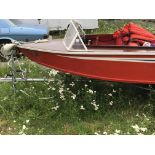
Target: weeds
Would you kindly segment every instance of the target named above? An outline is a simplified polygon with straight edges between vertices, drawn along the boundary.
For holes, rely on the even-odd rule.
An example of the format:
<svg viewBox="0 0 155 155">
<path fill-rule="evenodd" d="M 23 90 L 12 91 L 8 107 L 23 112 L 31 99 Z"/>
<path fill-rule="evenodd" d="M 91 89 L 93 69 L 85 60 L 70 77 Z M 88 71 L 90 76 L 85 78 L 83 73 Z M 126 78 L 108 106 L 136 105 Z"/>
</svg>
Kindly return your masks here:
<svg viewBox="0 0 155 155">
<path fill-rule="evenodd" d="M 29 76 L 33 77 L 40 76 L 44 76 L 52 80 L 41 82 L 20 82 L 16 84 L 17 88 L 16 93 L 14 94 L 9 83 L 1 83 L 0 95 L 0 114 L 2 120 L 8 120 L 9 125 L 5 127 L 12 130 L 1 128 L 1 134 L 154 134 L 154 119 L 153 115 L 154 111 L 154 94 L 151 94 L 131 85 L 118 83 L 106 82 L 98 80 L 90 79 L 63 73 L 41 67 L 40 65 L 34 64 L 26 60 L 23 66 L 29 70 Z M 145 131 L 140 130 L 147 128 Z"/>
</svg>

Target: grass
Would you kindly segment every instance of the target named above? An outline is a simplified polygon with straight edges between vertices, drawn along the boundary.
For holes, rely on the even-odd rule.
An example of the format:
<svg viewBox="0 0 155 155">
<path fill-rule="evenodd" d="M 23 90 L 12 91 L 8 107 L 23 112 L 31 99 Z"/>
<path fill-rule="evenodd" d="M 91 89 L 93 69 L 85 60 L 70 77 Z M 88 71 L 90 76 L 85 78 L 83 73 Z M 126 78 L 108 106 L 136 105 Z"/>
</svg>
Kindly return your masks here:
<svg viewBox="0 0 155 155">
<path fill-rule="evenodd" d="M 48 69 L 32 62 L 27 59 L 21 60 L 21 67 L 27 69 L 28 75 L 30 77 L 44 77 L 52 79 L 52 81 L 40 82 L 20 82 L 16 84 L 16 94 L 12 91 L 10 83 L 0 83 L 0 134 L 28 134 L 32 135 L 41 134 L 47 135 L 56 134 L 60 134 L 64 135 L 68 134 L 72 135 L 83 134 L 113 134 L 127 134 L 131 135 L 144 134 L 148 135 L 155 134 L 155 94 L 151 91 L 139 89 L 141 85 L 137 85 L 109 82 L 86 78 L 63 73 Z M 91 33 L 112 33 L 127 22 L 126 20 L 99 20 L 100 29 L 87 32 Z M 148 28 L 152 33 L 154 24 L 137 20 L 135 22 L 140 24 Z M 0 75 L 1 77 L 5 76 L 8 71 L 9 73 L 9 68 L 4 65 L 4 66 L 0 68 Z M 144 86 L 152 89 L 152 86 Z"/>
</svg>

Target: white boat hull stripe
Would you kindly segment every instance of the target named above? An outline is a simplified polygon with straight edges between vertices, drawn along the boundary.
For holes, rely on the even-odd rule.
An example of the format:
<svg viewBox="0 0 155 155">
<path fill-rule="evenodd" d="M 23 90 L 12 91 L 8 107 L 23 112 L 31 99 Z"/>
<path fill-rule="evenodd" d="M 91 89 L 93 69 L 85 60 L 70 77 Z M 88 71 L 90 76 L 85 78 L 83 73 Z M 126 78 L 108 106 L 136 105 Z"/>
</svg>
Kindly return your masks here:
<svg viewBox="0 0 155 155">
<path fill-rule="evenodd" d="M 84 60 L 98 60 L 96 61 L 101 60 L 116 61 L 125 61 L 130 62 L 128 61 L 133 62 L 144 62 L 155 63 L 155 58 L 115 58 L 101 57 L 84 57 L 80 56 L 82 57 L 77 56 L 79 57 L 75 56 L 64 56 L 60 55 L 58 56 L 69 58 L 79 59 Z"/>
</svg>

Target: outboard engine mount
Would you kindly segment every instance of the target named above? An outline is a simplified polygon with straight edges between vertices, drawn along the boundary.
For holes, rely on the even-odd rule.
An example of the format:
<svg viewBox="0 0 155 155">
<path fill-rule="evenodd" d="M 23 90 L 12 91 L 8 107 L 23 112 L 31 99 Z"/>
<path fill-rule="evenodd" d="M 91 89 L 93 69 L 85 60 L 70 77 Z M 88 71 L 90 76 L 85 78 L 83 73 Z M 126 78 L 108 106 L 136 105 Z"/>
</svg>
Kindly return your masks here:
<svg viewBox="0 0 155 155">
<path fill-rule="evenodd" d="M 13 51 L 17 45 L 13 43 L 9 43 L 4 45 L 3 45 L 0 50 L 2 56 L 7 59 L 10 57 Z"/>
</svg>

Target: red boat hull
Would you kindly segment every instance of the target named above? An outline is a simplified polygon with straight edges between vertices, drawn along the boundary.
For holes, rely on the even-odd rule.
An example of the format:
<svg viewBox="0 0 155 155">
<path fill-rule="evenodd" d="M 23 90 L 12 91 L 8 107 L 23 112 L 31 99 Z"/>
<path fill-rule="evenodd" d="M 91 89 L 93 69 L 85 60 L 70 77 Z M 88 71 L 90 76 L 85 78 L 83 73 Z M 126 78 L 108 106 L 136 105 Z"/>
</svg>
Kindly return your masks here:
<svg viewBox="0 0 155 155">
<path fill-rule="evenodd" d="M 19 51 L 23 53 L 25 55 L 31 60 L 48 67 L 51 68 L 57 69 L 57 70 L 73 74 L 87 77 L 92 78 L 104 80 L 121 82 L 132 83 L 140 83 L 151 84 L 155 84 L 155 64 L 152 60 L 152 62 L 140 62 L 120 61 L 104 60 L 84 59 L 80 59 L 74 55 L 70 56 L 64 54 L 50 53 L 42 51 L 37 51 L 29 49 L 19 48 Z M 90 54 L 88 57 L 92 57 Z"/>
</svg>

